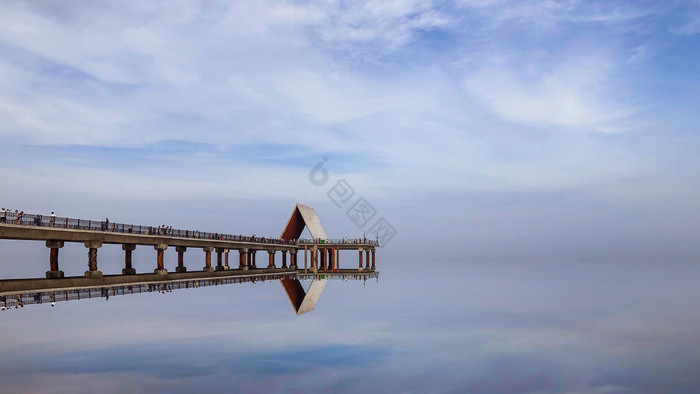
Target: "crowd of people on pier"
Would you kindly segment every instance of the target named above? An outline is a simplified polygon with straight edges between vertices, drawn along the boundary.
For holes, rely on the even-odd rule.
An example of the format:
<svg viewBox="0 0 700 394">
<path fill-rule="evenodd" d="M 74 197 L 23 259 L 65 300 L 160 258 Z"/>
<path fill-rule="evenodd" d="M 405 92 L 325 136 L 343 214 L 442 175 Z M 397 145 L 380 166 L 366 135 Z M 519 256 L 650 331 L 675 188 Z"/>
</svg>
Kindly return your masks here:
<svg viewBox="0 0 700 394">
<path fill-rule="evenodd" d="M 2 208 L 0 211 L 0 223 L 20 224 L 24 216 L 24 211 L 13 210 L 14 212 L 10 209 Z"/>
<path fill-rule="evenodd" d="M 369 239 L 364 236 L 361 238 L 352 238 L 332 239 L 306 238 L 298 239 L 296 243 L 305 244 L 322 244 L 326 243 L 341 244 L 378 244 L 378 238 L 374 240 Z"/>
<path fill-rule="evenodd" d="M 24 211 L 15 210 L 3 208 L 0 209 L 0 223 L 18 224 L 19 225 L 23 224 L 34 225 L 43 225 L 43 215 L 27 215 L 27 221 L 25 221 L 25 215 Z M 56 216 L 54 212 L 50 212 L 52 213 L 48 216 L 49 220 L 48 224 L 52 227 L 56 227 Z"/>
</svg>

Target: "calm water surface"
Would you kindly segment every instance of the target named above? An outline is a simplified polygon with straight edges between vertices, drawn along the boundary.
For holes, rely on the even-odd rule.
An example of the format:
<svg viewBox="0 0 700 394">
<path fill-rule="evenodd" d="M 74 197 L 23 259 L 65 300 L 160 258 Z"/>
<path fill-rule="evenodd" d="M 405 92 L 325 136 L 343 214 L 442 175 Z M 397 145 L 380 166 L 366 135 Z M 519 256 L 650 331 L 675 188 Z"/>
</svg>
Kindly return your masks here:
<svg viewBox="0 0 700 394">
<path fill-rule="evenodd" d="M 528 393 L 533 392 L 588 392 L 611 393 L 652 392 L 700 392 L 700 292 L 697 285 L 700 272 L 696 264 L 536 263 L 423 262 L 382 261 L 379 282 L 330 282 L 314 312 L 296 317 L 278 283 L 243 284 L 125 296 L 60 303 L 55 306 L 37 305 L 0 313 L 3 392 L 199 392 L 203 390 L 260 392 L 279 391 Z"/>
</svg>

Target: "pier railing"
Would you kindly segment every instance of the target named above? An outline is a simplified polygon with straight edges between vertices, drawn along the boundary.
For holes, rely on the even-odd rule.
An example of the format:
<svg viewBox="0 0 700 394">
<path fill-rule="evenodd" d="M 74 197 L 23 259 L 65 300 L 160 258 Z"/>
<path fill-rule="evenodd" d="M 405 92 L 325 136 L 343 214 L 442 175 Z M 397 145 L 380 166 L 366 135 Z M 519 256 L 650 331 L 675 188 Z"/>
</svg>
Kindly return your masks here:
<svg viewBox="0 0 700 394">
<path fill-rule="evenodd" d="M 292 240 L 286 241 L 278 238 L 238 235 L 190 230 L 176 229 L 169 227 L 136 225 L 106 221 L 80 219 L 36 214 L 29 214 L 17 215 L 8 211 L 5 223 L 21 225 L 70 229 L 124 233 L 142 235 L 154 235 L 198 239 L 250 242 L 270 244 L 279 244 L 294 245 L 298 241 Z"/>
<path fill-rule="evenodd" d="M 124 233 L 143 235 L 154 235 L 196 239 L 217 240 L 271 244 L 283 244 L 287 245 L 304 244 L 323 244 L 327 243 L 342 244 L 359 244 L 379 246 L 378 241 L 364 238 L 318 239 L 310 238 L 286 241 L 279 238 L 225 234 L 223 233 L 204 232 L 197 230 L 174 229 L 170 227 L 154 226 L 147 226 L 106 221 L 91 220 L 35 214 L 16 214 L 8 211 L 4 221 L 5 223 L 21 225 L 70 229 Z"/>
</svg>

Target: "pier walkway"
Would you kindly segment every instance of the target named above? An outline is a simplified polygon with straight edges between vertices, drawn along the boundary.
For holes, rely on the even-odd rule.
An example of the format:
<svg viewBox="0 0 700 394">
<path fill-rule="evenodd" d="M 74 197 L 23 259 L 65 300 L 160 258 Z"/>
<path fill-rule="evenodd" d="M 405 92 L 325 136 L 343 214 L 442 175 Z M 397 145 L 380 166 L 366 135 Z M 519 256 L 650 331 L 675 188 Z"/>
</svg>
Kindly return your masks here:
<svg viewBox="0 0 700 394">
<path fill-rule="evenodd" d="M 305 294 L 298 281 L 301 276 L 309 276 L 323 280 L 328 276 L 365 278 L 369 275 L 376 276 L 375 252 L 379 242 L 361 238 L 329 239 L 312 208 L 297 204 L 280 237 L 261 237 L 178 229 L 162 226 L 158 227 L 89 220 L 30 214 L 25 215 L 3 214 L 0 218 L 0 239 L 36 241 L 43 241 L 49 250 L 49 268 L 45 278 L 0 280 L 0 297 L 13 296 L 30 291 L 41 294 L 48 292 L 141 285 L 150 283 L 247 278 L 254 280 L 272 275 L 279 278 L 298 314 L 311 310 L 322 290 L 321 285 L 313 302 L 304 301 Z M 59 266 L 59 251 L 67 242 L 82 243 L 88 250 L 87 269 L 82 276 L 66 276 Z M 124 252 L 124 266 L 120 275 L 104 275 L 98 268 L 98 251 L 104 244 L 120 244 Z M 155 253 L 153 273 L 137 273 L 132 264 L 132 254 L 137 246 L 153 247 Z M 189 250 L 203 251 L 202 267 L 185 267 L 183 254 Z M 173 246 L 178 254 L 178 262 L 175 272 L 167 272 L 163 252 Z M 358 256 L 353 268 L 341 267 L 341 252 L 354 251 Z M 256 256 L 258 252 L 267 253 L 267 265 L 258 267 Z M 229 257 L 230 252 L 238 253 L 238 263 L 230 264 Z M 299 238 L 304 228 L 308 228 L 313 238 Z M 212 253 L 216 253 L 216 264 L 212 265 Z M 281 265 L 277 261 L 277 254 L 281 255 Z M 303 253 L 303 263 L 298 261 Z"/>
</svg>

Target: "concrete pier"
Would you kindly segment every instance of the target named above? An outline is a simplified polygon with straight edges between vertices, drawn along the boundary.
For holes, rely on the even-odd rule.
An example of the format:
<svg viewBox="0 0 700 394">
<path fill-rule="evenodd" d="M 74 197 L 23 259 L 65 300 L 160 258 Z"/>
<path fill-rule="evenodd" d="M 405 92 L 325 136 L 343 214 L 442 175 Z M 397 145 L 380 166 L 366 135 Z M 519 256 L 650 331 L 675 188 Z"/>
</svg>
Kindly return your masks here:
<svg viewBox="0 0 700 394">
<path fill-rule="evenodd" d="M 239 250 L 239 269 L 246 270 L 248 270 L 248 249 L 243 249 Z"/>
<path fill-rule="evenodd" d="M 50 270 L 46 272 L 46 278 L 51 279 L 60 278 L 64 278 L 64 272 L 59 269 L 59 249 L 64 247 L 64 242 L 60 241 L 48 240 L 45 247 L 50 248 L 50 259 L 49 257 L 50 265 Z"/>
<path fill-rule="evenodd" d="M 217 255 L 217 264 L 215 269 L 218 271 L 224 271 L 223 258 L 224 249 L 222 248 L 216 248 L 215 251 Z"/>
<path fill-rule="evenodd" d="M 49 249 L 49 269 L 46 273 L 46 279 L 27 279 L 22 285 L 31 284 L 38 289 L 46 285 L 64 289 L 74 285 L 89 287 L 135 283 L 141 280 L 169 282 L 181 278 L 213 277 L 227 272 L 252 278 L 268 278 L 282 273 L 286 281 L 285 290 L 293 293 L 290 299 L 298 314 L 312 309 L 327 277 L 340 273 L 345 277 L 354 276 L 365 278 L 373 277 L 376 266 L 375 249 L 379 243 L 363 239 L 328 239 L 313 209 L 297 204 L 279 238 L 233 235 L 184 230 L 166 230 L 157 227 L 129 225 L 65 218 L 41 220 L 42 215 L 28 215 L 27 220 L 10 223 L 0 223 L 0 239 L 43 241 Z M 87 250 L 87 270 L 80 276 L 67 277 L 59 267 L 59 251 L 67 242 L 82 243 Z M 104 275 L 98 266 L 98 250 L 107 244 L 120 245 L 124 253 L 124 267 L 119 275 Z M 133 252 L 138 245 L 153 247 L 156 252 L 156 267 L 152 273 L 137 274 L 132 262 Z M 203 249 L 205 263 L 203 269 L 194 268 L 194 272 L 189 272 L 185 266 L 184 255 L 188 248 Z M 341 251 L 358 251 L 358 268 L 344 270 L 341 266 Z M 171 273 L 165 268 L 164 253 L 168 247 L 175 247 L 178 256 L 175 272 Z M 305 297 L 298 281 L 301 275 L 318 282 Z M 258 270 L 256 262 L 256 251 L 268 252 L 268 265 Z M 229 267 L 229 251 L 239 251 L 239 267 Z M 303 248 L 304 268 L 299 267 L 298 254 Z M 299 239 L 305 228 L 309 230 L 311 239 Z M 277 267 L 275 260 L 277 251 L 281 253 L 281 267 Z M 212 267 L 211 254 L 215 250 L 217 254 L 216 266 Z M 6 281 L 0 280 L 1 289 Z M 13 286 L 20 282 L 12 280 Z"/>
<path fill-rule="evenodd" d="M 85 271 L 84 276 L 90 278 L 98 278 L 102 277 L 102 272 L 97 269 L 97 252 L 98 248 L 102 247 L 102 242 L 98 241 L 89 241 L 84 244 L 87 249 L 88 247 L 88 271 Z"/>
<path fill-rule="evenodd" d="M 135 275 L 136 273 L 135 269 L 132 266 L 132 253 L 134 249 L 135 251 L 136 245 L 134 244 L 122 244 L 122 248 L 125 252 L 125 268 L 121 270 L 123 275 Z"/>
<path fill-rule="evenodd" d="M 158 244 L 160 245 L 155 245 L 154 248 L 157 252 L 157 267 L 154 271 L 155 274 L 160 275 L 167 275 L 167 271 L 164 267 L 164 251 L 167 249 L 168 245 L 166 244 Z"/>
<path fill-rule="evenodd" d="M 211 265 L 211 254 L 214 248 L 210 247 L 204 247 L 203 249 L 205 253 L 205 266 L 203 267 L 203 271 L 206 272 L 210 272 L 214 270 L 212 266 Z"/>
<path fill-rule="evenodd" d="M 187 272 L 187 268 L 184 265 L 184 253 L 186 252 L 187 248 L 188 247 L 180 246 L 176 246 L 176 251 L 178 254 L 178 264 L 176 268 L 176 272 L 178 273 L 182 273 Z"/>
<path fill-rule="evenodd" d="M 268 250 L 268 256 L 269 254 L 268 261 L 268 269 L 275 269 L 275 251 L 273 248 L 272 250 Z"/>
<path fill-rule="evenodd" d="M 282 254 L 281 268 L 298 268 L 298 253 L 301 248 L 304 252 L 304 272 L 335 272 L 341 268 L 341 251 L 358 250 L 358 272 L 376 270 L 376 258 L 375 245 L 356 242 L 333 242 L 328 240 L 324 243 L 300 243 L 292 245 L 281 244 L 272 248 L 261 244 L 258 248 L 242 247 L 239 242 L 232 243 L 233 248 L 216 246 L 221 241 L 217 240 L 183 239 L 175 237 L 151 236 L 158 242 L 150 241 L 143 245 L 152 245 L 156 252 L 156 266 L 154 273 L 168 275 L 164 262 L 164 252 L 174 242 L 178 257 L 175 272 L 183 273 L 188 271 L 184 263 L 184 254 L 189 247 L 196 247 L 204 242 L 202 249 L 205 253 L 205 265 L 203 271 L 219 270 L 223 271 L 230 269 L 228 255 L 232 248 L 239 253 L 238 269 L 244 270 L 257 269 L 256 252 L 261 249 L 268 253 L 267 269 L 277 269 L 275 258 L 277 251 Z M 135 275 L 136 271 L 133 267 L 133 252 L 140 243 L 123 241 L 139 241 L 144 235 L 113 234 L 100 231 L 73 230 L 57 228 L 26 228 L 30 226 L 7 224 L 0 224 L 0 239 L 21 239 L 29 233 L 28 239 L 35 239 L 37 231 L 45 235 L 60 235 L 67 240 L 48 239 L 44 241 L 50 250 L 49 269 L 46 273 L 47 278 L 60 278 L 66 275 L 59 269 L 59 249 L 72 239 L 85 238 L 87 233 L 91 233 L 91 239 L 81 241 L 87 249 L 87 270 L 82 274 L 86 277 L 97 278 L 103 274 L 98 265 L 99 248 L 108 243 L 119 243 L 124 251 L 124 268 L 120 271 L 124 275 Z M 211 254 L 214 250 L 218 254 L 215 268 L 211 263 Z M 120 237 L 120 242 L 114 242 L 113 235 Z M 184 241 L 195 246 L 184 245 Z M 76 232 L 82 235 L 76 238 Z M 44 230 L 51 231 L 47 234 Z"/>
</svg>

